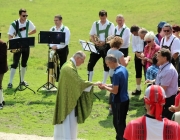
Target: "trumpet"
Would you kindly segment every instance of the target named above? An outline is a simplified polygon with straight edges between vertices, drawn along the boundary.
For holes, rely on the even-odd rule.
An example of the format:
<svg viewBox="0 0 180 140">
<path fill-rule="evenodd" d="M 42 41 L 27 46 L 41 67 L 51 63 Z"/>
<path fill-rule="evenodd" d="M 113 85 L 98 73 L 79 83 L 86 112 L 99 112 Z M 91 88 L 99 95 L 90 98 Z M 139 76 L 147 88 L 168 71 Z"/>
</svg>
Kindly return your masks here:
<svg viewBox="0 0 180 140">
<path fill-rule="evenodd" d="M 94 41 L 100 43 L 100 41 L 99 37 L 95 34 L 92 36 L 94 37 Z M 94 42 L 93 41 L 90 37 L 90 42 Z"/>
<path fill-rule="evenodd" d="M 115 36 L 116 35 L 111 35 L 106 38 L 106 43 L 110 43 L 110 42 Z"/>
</svg>

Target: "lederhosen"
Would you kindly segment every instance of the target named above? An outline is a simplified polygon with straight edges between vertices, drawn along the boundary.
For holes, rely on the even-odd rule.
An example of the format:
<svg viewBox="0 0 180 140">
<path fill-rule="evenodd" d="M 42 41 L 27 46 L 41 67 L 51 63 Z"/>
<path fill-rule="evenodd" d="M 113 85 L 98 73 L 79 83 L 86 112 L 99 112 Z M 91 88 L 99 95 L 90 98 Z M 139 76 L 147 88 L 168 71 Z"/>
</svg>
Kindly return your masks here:
<svg viewBox="0 0 180 140">
<path fill-rule="evenodd" d="M 119 51 L 121 51 L 124 55 L 124 57 L 127 57 L 128 55 L 128 48 L 120 48 Z M 115 27 L 115 36 L 118 36 L 122 38 L 122 36 L 124 32 L 127 27 L 124 27 L 121 32 L 120 35 L 118 35 L 116 34 L 117 30 Z"/>
<path fill-rule="evenodd" d="M 164 48 L 169 49 L 171 53 L 171 47 L 173 42 L 176 37 L 174 37 L 170 45 L 171 46 L 167 46 L 165 45 L 164 47 L 163 43 L 164 45 L 164 39 L 163 37 L 162 46 L 160 47 Z M 173 58 L 172 57 L 171 62 L 175 67 L 175 62 Z"/>
<path fill-rule="evenodd" d="M 135 54 L 134 58 L 135 68 L 136 74 L 136 78 L 142 78 L 142 69 L 144 72 L 144 76 L 146 79 L 145 73 L 145 69 L 143 65 L 142 64 L 142 60 L 135 55 L 137 54 Z M 145 45 L 146 47 L 146 42 L 144 42 L 143 49 L 144 50 Z M 136 53 L 141 53 L 142 52 L 138 52 Z"/>
<path fill-rule="evenodd" d="M 13 54 L 13 64 L 11 65 L 11 69 L 12 68 L 16 69 L 18 66 L 18 64 L 22 53 L 21 65 L 22 67 L 26 67 L 27 66 L 27 62 L 29 57 L 30 52 L 30 48 L 29 47 L 25 48 L 23 48 L 23 45 L 21 51 L 17 52 Z M 28 37 L 29 21 L 28 19 L 26 22 L 26 26 L 19 29 L 19 24 L 18 20 L 15 20 L 11 25 L 13 26 L 16 32 L 15 34 L 19 36 L 21 38 L 22 38 L 21 31 L 27 30 L 26 31 L 26 37 Z"/>
<path fill-rule="evenodd" d="M 58 55 L 60 62 L 60 64 L 57 70 L 57 80 L 58 82 L 60 71 L 60 70 L 62 66 L 67 60 L 68 55 L 69 53 L 69 49 L 67 44 L 64 48 L 58 49 L 57 48 L 56 52 Z M 64 32 L 65 26 L 63 26 L 61 30 L 60 31 L 60 32 Z M 52 31 L 55 31 L 55 28 L 52 28 Z"/>
<path fill-rule="evenodd" d="M 6 43 L 1 42 L 3 43 L 1 43 L 0 41 L 0 90 L 2 88 L 2 84 L 4 73 L 6 73 L 8 69 L 7 62 L 7 47 Z"/>
<path fill-rule="evenodd" d="M 105 58 L 107 54 L 107 52 L 110 48 L 109 44 L 104 43 L 106 44 L 105 45 L 101 47 L 95 46 L 98 52 L 98 54 L 91 52 L 89 60 L 87 69 L 89 70 L 87 71 L 93 71 L 93 69 L 98 60 L 102 57 L 103 59 L 103 63 L 104 71 L 109 71 L 109 69 L 106 64 L 105 62 Z M 105 30 L 99 30 L 99 25 L 97 21 L 96 23 L 96 27 L 97 35 L 98 37 L 101 33 L 105 33 L 105 40 L 108 36 L 108 32 L 110 27 L 112 23 L 110 22 L 107 26 Z"/>
</svg>

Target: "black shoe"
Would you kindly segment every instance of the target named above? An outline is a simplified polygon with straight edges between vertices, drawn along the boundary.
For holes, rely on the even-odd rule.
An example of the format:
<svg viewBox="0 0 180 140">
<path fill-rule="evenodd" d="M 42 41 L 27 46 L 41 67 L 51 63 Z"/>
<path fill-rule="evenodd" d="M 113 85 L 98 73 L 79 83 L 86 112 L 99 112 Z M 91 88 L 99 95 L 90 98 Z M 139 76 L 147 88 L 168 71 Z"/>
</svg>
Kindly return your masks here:
<svg viewBox="0 0 180 140">
<path fill-rule="evenodd" d="M 3 109 L 3 104 L 0 104 L 0 109 Z"/>
<path fill-rule="evenodd" d="M 137 90 L 137 88 L 133 93 L 132 91 L 132 95 L 140 95 L 141 94 L 141 90 Z"/>
<path fill-rule="evenodd" d="M 5 105 L 5 101 L 2 102 L 3 106 Z"/>
<path fill-rule="evenodd" d="M 22 81 L 24 82 L 21 82 L 21 85 L 25 86 L 29 86 L 27 82 L 26 81 Z"/>
<path fill-rule="evenodd" d="M 7 87 L 8 88 L 12 88 L 13 86 L 10 82 Z"/>
<path fill-rule="evenodd" d="M 113 114 L 112 109 L 109 109 L 109 113 L 108 116 L 114 115 Z"/>
</svg>

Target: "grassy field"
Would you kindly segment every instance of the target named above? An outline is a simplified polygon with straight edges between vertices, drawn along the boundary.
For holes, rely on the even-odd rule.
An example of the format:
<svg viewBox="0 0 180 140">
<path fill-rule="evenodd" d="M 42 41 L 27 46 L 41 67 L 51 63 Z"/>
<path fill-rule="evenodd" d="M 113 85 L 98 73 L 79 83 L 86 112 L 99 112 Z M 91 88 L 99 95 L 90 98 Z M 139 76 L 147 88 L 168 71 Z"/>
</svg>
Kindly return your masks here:
<svg viewBox="0 0 180 140">
<path fill-rule="evenodd" d="M 89 31 L 94 21 L 98 19 L 98 14 L 99 10 L 103 9 L 107 10 L 109 20 L 115 23 L 115 16 L 120 13 L 124 15 L 126 21 L 126 25 L 130 27 L 135 24 L 153 31 L 156 33 L 156 28 L 159 21 L 164 20 L 172 24 L 180 24 L 179 18 L 180 12 L 178 6 L 180 2 L 179 0 L 171 0 L 173 1 L 165 0 L 153 0 L 149 1 L 139 0 L 134 1 L 130 0 L 113 1 L 109 0 L 104 1 L 102 0 L 97 1 L 95 0 L 87 1 L 89 0 L 76 0 L 78 1 L 70 0 L 63 1 L 55 0 L 42 0 L 44 1 L 36 0 L 0 0 L 0 15 L 1 19 L 0 26 L 0 31 L 2 34 L 2 39 L 7 42 L 7 32 L 12 21 L 18 18 L 18 10 L 23 7 L 27 9 L 28 13 L 28 19 L 32 20 L 37 29 L 37 33 L 34 35 L 36 38 L 36 43 L 35 47 L 31 49 L 31 54 L 28 63 L 27 73 L 25 79 L 29 83 L 29 87 L 36 91 L 41 85 L 47 82 L 47 76 L 46 69 L 48 47 L 44 44 L 38 44 L 38 39 L 37 41 L 39 31 L 48 31 L 54 24 L 53 20 L 55 14 L 61 14 L 63 17 L 63 21 L 64 25 L 68 26 L 71 32 L 71 38 L 69 46 L 70 52 L 69 59 L 76 50 L 81 50 L 81 47 L 78 41 L 79 39 L 88 40 L 89 38 Z M 22 92 L 18 91 L 14 96 L 14 89 L 18 86 L 19 80 L 17 71 L 13 82 L 14 88 L 12 89 L 6 89 L 10 75 L 9 70 L 5 75 L 3 82 L 4 93 L 6 104 L 3 110 L 0 110 L 0 131 L 3 132 L 29 134 L 34 134 L 44 136 L 53 136 L 53 128 L 52 121 L 54 109 L 56 93 L 42 91 L 34 93 L 27 89 Z M 107 117 L 108 111 L 108 97 L 109 93 L 105 91 L 102 91 L 96 88 L 95 92 L 101 99 L 100 101 L 94 98 L 94 103 L 93 110 L 90 116 L 84 124 L 79 125 L 79 133 L 78 137 L 91 140 L 113 140 L 115 136 L 115 131 L 112 122 L 112 117 Z M 130 106 L 130 110 L 127 117 L 127 122 L 144 114 L 143 101 L 143 94 L 140 96 L 131 96 Z M 130 46 L 130 54 L 132 58 L 127 68 L 129 72 L 129 92 L 135 89 L 135 76 L 133 54 Z M 94 82 L 101 80 L 103 75 L 102 60 L 100 60 L 95 67 L 95 73 L 93 79 Z M 81 76 L 85 79 L 87 79 L 87 71 L 86 69 L 89 57 L 89 52 L 86 52 L 87 58 L 84 64 L 78 69 Z M 8 52 L 8 64 L 12 64 L 12 54 Z M 145 87 L 142 83 L 142 88 L 144 92 Z"/>
</svg>

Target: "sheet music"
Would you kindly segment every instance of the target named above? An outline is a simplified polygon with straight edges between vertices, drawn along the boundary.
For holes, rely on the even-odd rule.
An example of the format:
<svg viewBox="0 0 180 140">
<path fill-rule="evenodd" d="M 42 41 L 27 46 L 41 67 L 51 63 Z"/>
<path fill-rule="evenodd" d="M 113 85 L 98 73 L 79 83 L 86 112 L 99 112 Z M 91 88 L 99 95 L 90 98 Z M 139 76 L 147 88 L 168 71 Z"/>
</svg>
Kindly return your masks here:
<svg viewBox="0 0 180 140">
<path fill-rule="evenodd" d="M 92 42 L 88 42 L 83 40 L 79 40 L 80 43 L 84 51 L 88 51 L 96 53 L 98 53 L 93 43 Z"/>
<path fill-rule="evenodd" d="M 84 89 L 85 92 L 90 92 L 90 91 L 92 87 L 93 86 L 90 86 Z"/>
</svg>

